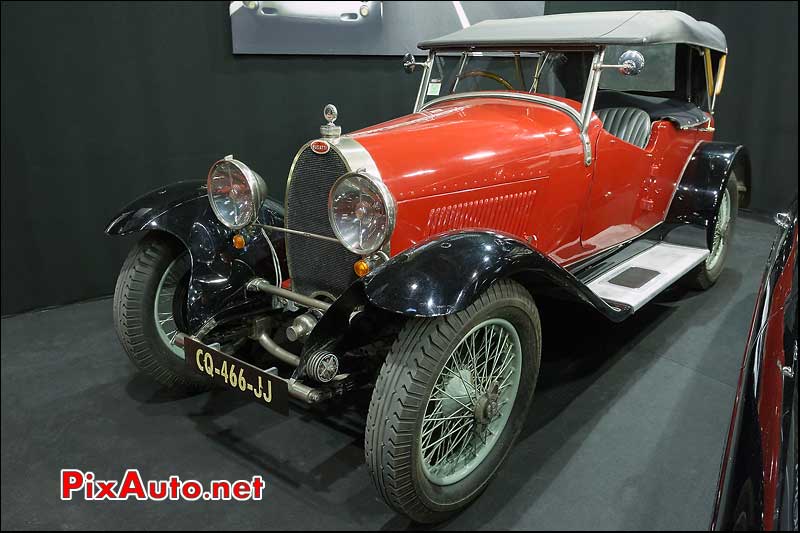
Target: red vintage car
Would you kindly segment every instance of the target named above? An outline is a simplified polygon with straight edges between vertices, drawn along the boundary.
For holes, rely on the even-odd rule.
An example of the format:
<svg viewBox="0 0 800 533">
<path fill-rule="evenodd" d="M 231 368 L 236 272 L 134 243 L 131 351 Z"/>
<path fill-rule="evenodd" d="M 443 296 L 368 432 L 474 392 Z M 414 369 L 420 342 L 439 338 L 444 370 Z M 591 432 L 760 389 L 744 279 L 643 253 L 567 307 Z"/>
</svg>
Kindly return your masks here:
<svg viewBox="0 0 800 533">
<path fill-rule="evenodd" d="M 163 384 L 198 389 L 220 384 L 284 413 L 292 399 L 309 405 L 346 400 L 355 390 L 372 389 L 365 439 L 366 461 L 376 487 L 389 505 L 420 523 L 442 520 L 474 500 L 500 466 L 525 421 L 537 381 L 543 338 L 540 315 L 554 298 L 590 308 L 611 321 L 623 321 L 678 280 L 704 290 L 712 286 L 723 270 L 737 208 L 749 191 L 750 164 L 744 147 L 714 141 L 713 105 L 722 88 L 727 47 L 720 29 L 673 10 L 571 14 L 484 22 L 419 45 L 429 53 L 422 63 L 407 55 L 405 70 L 423 73 L 413 114 L 342 136 L 334 105 L 325 107 L 321 136 L 300 148 L 289 171 L 285 207 L 267 197 L 265 181 L 232 155 L 213 164 L 206 181 L 177 183 L 148 194 L 126 207 L 107 227 L 108 234 L 146 233 L 124 264 L 117 283 L 114 309 L 119 336 L 133 363 Z"/>
</svg>

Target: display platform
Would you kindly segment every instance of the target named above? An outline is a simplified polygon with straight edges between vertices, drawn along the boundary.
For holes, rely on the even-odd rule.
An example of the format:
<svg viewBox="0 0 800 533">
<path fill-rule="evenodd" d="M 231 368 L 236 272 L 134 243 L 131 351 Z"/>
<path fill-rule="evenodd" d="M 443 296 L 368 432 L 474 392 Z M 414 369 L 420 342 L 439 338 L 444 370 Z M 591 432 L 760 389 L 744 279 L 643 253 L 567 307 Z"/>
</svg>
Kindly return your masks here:
<svg viewBox="0 0 800 533">
<path fill-rule="evenodd" d="M 2 529 L 108 529 L 402 529 L 412 525 L 386 507 L 372 487 L 363 460 L 363 427 L 368 397 L 334 417 L 295 407 L 287 418 L 221 390 L 185 397 L 164 391 L 130 366 L 113 330 L 110 299 L 106 299 L 2 319 Z M 775 229 L 772 224 L 741 216 L 726 267 L 714 289 L 703 293 L 672 288 L 625 322 L 617 325 L 570 307 L 542 313 L 546 324 L 540 379 L 529 420 L 513 452 L 483 496 L 442 529 L 707 529 L 738 376 L 756 293 Z M 145 479 L 165 479 L 172 475 L 201 481 L 246 479 L 259 474 L 267 481 L 262 502 L 92 502 L 59 500 L 59 471 L 65 467 L 94 472 L 98 479 L 120 479 L 127 468 L 138 468 Z M 581 336 L 575 334 L 575 320 L 585 321 Z"/>
</svg>

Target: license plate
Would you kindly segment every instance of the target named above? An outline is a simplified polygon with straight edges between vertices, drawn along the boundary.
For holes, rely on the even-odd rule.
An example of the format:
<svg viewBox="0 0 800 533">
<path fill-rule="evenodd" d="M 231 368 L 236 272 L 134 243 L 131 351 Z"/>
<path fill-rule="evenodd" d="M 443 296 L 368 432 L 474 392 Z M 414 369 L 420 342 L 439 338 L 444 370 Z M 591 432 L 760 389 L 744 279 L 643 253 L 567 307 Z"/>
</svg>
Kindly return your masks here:
<svg viewBox="0 0 800 533">
<path fill-rule="evenodd" d="M 288 414 L 288 385 L 286 381 L 277 376 L 268 373 L 252 365 L 210 347 L 206 346 L 187 336 L 184 345 L 185 358 L 188 365 L 193 371 L 205 375 L 214 381 L 222 384 L 231 389 L 275 410 L 284 415 Z"/>
</svg>

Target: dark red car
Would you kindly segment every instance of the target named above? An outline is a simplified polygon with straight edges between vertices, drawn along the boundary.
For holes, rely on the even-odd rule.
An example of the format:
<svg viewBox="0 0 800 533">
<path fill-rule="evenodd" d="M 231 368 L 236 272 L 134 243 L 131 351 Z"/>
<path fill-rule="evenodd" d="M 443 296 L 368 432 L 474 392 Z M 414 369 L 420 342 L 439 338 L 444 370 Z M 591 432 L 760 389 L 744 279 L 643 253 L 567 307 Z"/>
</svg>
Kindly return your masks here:
<svg viewBox="0 0 800 533">
<path fill-rule="evenodd" d="M 116 287 L 115 313 L 120 339 L 135 364 L 164 384 L 203 389 L 217 382 L 285 413 L 290 397 L 312 405 L 346 397 L 355 389 L 373 388 L 366 428 L 365 457 L 378 491 L 392 507 L 420 522 L 439 521 L 473 501 L 497 471 L 524 423 L 537 380 L 542 343 L 539 307 L 556 298 L 587 306 L 613 322 L 624 320 L 677 280 L 705 290 L 722 272 L 739 203 L 750 185 L 750 164 L 744 147 L 714 141 L 713 107 L 722 87 L 727 46 L 720 29 L 673 10 L 572 14 L 484 22 L 419 45 L 430 52 L 423 63 L 407 56 L 405 70 L 423 72 L 412 114 L 342 136 L 335 107 L 327 105 L 320 137 L 301 147 L 290 169 L 284 206 L 267 198 L 265 181 L 232 155 L 214 163 L 205 182 L 180 182 L 151 193 L 129 205 L 107 227 L 108 234 L 147 232 L 125 262 Z M 249 345 L 259 345 L 268 360 L 250 357 Z"/>
<path fill-rule="evenodd" d="M 711 530 L 767 530 L 798 531 L 798 464 L 797 460 L 798 404 L 797 374 L 798 368 L 798 229 L 797 198 L 789 210 L 774 217 L 780 229 L 771 251 L 756 301 L 750 332 L 744 355 L 728 438 L 722 464 Z"/>
</svg>

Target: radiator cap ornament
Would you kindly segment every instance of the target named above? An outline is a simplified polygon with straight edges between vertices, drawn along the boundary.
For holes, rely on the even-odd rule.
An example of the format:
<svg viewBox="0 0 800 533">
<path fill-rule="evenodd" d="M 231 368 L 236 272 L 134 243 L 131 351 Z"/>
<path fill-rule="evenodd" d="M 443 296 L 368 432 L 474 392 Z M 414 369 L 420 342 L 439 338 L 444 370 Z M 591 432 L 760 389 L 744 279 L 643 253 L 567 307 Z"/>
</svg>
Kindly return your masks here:
<svg viewBox="0 0 800 533">
<path fill-rule="evenodd" d="M 328 121 L 327 124 L 320 126 L 320 133 L 323 138 L 338 138 L 341 134 L 341 127 L 334 124 L 334 123 L 338 116 L 337 108 L 332 104 L 328 104 L 324 107 L 323 114 L 324 119 Z"/>
</svg>

